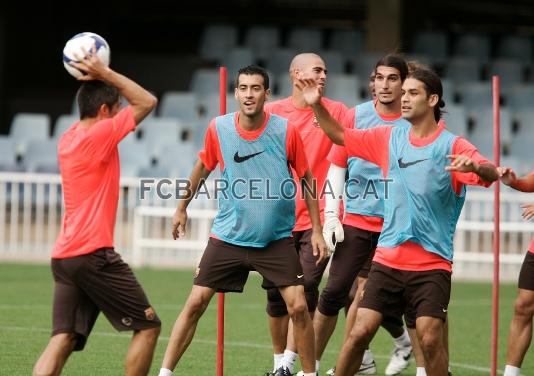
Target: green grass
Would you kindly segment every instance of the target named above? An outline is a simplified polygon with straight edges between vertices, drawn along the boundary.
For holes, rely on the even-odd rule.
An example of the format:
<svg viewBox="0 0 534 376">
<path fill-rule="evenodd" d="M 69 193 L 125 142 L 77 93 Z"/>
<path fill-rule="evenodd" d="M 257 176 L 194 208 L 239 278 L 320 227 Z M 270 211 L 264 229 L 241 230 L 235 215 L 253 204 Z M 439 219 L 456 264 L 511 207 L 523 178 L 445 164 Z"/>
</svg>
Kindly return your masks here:
<svg viewBox="0 0 534 376">
<path fill-rule="evenodd" d="M 28 375 L 40 353 L 48 342 L 51 324 L 51 307 L 53 280 L 48 266 L 36 265 L 0 264 L 0 375 Z M 261 280 L 255 275 L 250 275 L 244 294 L 226 294 L 225 375 L 261 375 L 272 366 L 272 354 L 265 312 L 265 294 L 260 286 Z M 452 369 L 455 375 L 487 375 L 490 361 L 491 311 L 491 285 L 478 283 L 454 283 L 450 308 L 450 349 Z M 162 334 L 156 350 L 151 375 L 157 374 L 172 325 L 191 288 L 193 271 L 181 271 L 141 269 L 135 271 L 163 323 Z M 85 350 L 72 355 L 65 368 L 63 375 L 122 375 L 123 361 L 130 335 L 117 333 L 101 315 L 96 323 Z M 177 367 L 175 374 L 200 375 L 215 375 L 216 327 L 216 297 L 201 320 L 192 344 Z M 501 292 L 499 355 L 499 369 L 503 368 L 507 334 L 516 292 L 515 285 L 502 285 Z M 381 329 L 371 345 L 379 366 L 379 374 L 383 374 L 392 346 L 392 339 Z M 334 364 L 341 342 L 344 319 L 341 314 L 337 329 L 321 362 L 322 374 Z M 524 375 L 534 374 L 534 358 L 532 348 L 527 354 L 523 368 Z M 414 375 L 416 370 L 413 365 L 403 374 Z"/>
</svg>

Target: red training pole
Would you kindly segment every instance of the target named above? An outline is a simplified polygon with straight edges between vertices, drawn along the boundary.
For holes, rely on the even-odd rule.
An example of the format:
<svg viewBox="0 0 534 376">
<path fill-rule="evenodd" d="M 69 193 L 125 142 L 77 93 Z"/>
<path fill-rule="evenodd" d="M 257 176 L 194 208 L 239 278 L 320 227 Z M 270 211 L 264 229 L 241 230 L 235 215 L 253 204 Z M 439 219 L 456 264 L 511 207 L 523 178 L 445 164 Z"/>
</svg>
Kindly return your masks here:
<svg viewBox="0 0 534 376">
<path fill-rule="evenodd" d="M 494 230 L 493 245 L 494 261 L 493 280 L 492 303 L 492 328 L 491 351 L 491 376 L 497 376 L 498 338 L 499 308 L 499 293 L 500 241 L 500 182 L 496 181 L 494 191 Z M 500 83 L 499 76 L 492 76 L 493 96 L 493 128 L 494 142 L 493 149 L 495 165 L 500 166 L 500 105 L 499 101 L 500 93 Z"/>
<path fill-rule="evenodd" d="M 217 341 L 217 350 L 216 373 L 217 376 L 223 376 L 224 370 L 224 305 L 225 297 L 224 293 L 218 293 L 218 318 Z M 227 72 L 226 67 L 220 67 L 219 74 L 219 84 L 220 106 L 220 115 L 226 114 L 226 92 Z"/>
</svg>

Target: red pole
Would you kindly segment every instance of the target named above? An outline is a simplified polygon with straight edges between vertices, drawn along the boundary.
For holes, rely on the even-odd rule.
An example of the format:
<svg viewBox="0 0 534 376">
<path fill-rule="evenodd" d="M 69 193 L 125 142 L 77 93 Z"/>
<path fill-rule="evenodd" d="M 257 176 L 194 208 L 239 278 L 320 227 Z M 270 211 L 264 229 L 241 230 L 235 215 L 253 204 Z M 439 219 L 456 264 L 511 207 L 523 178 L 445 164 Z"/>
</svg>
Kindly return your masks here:
<svg viewBox="0 0 534 376">
<path fill-rule="evenodd" d="M 224 293 L 218 293 L 218 318 L 217 341 L 217 350 L 216 373 L 217 376 L 223 376 L 224 370 L 224 305 L 225 297 Z M 220 115 L 226 114 L 226 92 L 227 72 L 226 67 L 220 67 L 219 73 L 220 73 L 219 87 L 220 103 Z"/>
<path fill-rule="evenodd" d="M 491 351 L 491 376 L 497 376 L 498 339 L 499 303 L 499 270 L 500 262 L 499 258 L 500 252 L 500 186 L 499 181 L 496 181 L 494 191 L 494 230 L 493 245 L 494 261 L 493 280 L 492 303 L 492 328 Z M 492 80 L 493 88 L 493 121 L 494 149 L 493 149 L 495 165 L 500 166 L 500 105 L 499 101 L 500 93 L 500 85 L 499 76 L 493 76 Z"/>
</svg>

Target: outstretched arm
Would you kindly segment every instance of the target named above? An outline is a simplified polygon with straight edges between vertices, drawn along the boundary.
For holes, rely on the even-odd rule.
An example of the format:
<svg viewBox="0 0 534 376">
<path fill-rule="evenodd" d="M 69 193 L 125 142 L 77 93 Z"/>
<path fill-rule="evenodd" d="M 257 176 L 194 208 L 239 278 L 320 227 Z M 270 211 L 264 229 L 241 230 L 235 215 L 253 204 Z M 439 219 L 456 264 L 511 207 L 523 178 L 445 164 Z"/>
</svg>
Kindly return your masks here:
<svg viewBox="0 0 534 376">
<path fill-rule="evenodd" d="M 499 176 L 500 180 L 505 184 L 519 191 L 526 192 L 534 192 L 534 174 L 531 174 L 518 178 L 514 170 L 508 167 L 498 167 L 497 169 Z"/>
<path fill-rule="evenodd" d="M 449 165 L 444 168 L 448 171 L 454 171 L 462 173 L 474 173 L 478 175 L 481 179 L 489 183 L 496 181 L 499 177 L 496 167 L 493 164 L 489 163 L 480 164 L 471 158 L 467 156 L 463 155 L 454 154 L 446 156 L 452 161 Z"/>
<path fill-rule="evenodd" d="M 344 145 L 344 127 L 336 121 L 330 114 L 326 108 L 322 105 L 321 100 L 323 93 L 323 88 L 317 85 L 314 79 L 302 79 L 295 82 L 295 86 L 302 91 L 304 99 L 308 105 L 310 105 L 320 126 L 326 134 L 335 144 Z"/>
</svg>

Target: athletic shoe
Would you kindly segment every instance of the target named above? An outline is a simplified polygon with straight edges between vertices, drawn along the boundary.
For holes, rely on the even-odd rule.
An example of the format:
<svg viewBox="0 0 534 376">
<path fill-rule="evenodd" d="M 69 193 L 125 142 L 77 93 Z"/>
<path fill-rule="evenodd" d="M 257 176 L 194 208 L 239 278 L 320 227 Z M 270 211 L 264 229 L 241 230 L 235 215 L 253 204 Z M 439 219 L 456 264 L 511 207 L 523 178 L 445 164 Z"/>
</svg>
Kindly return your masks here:
<svg viewBox="0 0 534 376">
<path fill-rule="evenodd" d="M 273 375 L 274 376 L 292 376 L 292 375 L 288 368 L 283 366 L 279 368 L 278 368 Z"/>
<path fill-rule="evenodd" d="M 300 371 L 295 375 L 298 376 L 302 376 L 304 375 L 304 371 L 300 370 L 302 371 Z M 316 372 L 315 375 L 318 376 L 318 372 Z"/>
<path fill-rule="evenodd" d="M 413 353 L 413 349 L 411 345 L 404 347 L 396 347 L 385 370 L 385 375 L 390 376 L 399 374 L 408 367 Z"/>
<path fill-rule="evenodd" d="M 267 372 L 263 375 L 266 376 L 274 376 L 275 374 L 274 372 L 270 371 L 268 372 Z"/>
<path fill-rule="evenodd" d="M 335 371 L 336 367 L 334 367 L 326 371 L 326 375 L 331 376 L 335 376 Z"/>
<path fill-rule="evenodd" d="M 374 360 L 372 362 L 368 363 L 362 363 L 357 374 L 358 375 L 375 375 L 377 372 L 376 364 Z"/>
</svg>

